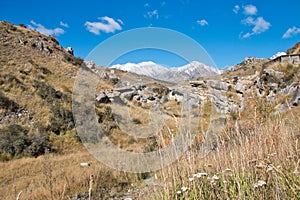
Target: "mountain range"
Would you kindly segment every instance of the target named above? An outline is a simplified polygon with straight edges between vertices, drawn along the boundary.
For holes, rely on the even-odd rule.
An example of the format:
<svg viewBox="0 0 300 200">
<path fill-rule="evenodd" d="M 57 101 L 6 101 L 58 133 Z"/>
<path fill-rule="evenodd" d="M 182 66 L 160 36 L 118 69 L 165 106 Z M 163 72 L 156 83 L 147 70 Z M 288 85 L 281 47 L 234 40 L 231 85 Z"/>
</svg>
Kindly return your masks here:
<svg viewBox="0 0 300 200">
<path fill-rule="evenodd" d="M 186 65 L 179 67 L 173 67 L 169 68 L 155 63 L 151 61 L 146 61 L 148 62 L 135 63 L 117 64 L 110 67 L 113 68 L 142 75 L 148 76 L 157 79 L 170 82 L 176 82 L 176 83 L 199 78 L 200 77 L 215 75 L 220 74 L 221 71 L 214 67 L 206 65 L 202 63 L 197 61 L 193 61 Z"/>
</svg>

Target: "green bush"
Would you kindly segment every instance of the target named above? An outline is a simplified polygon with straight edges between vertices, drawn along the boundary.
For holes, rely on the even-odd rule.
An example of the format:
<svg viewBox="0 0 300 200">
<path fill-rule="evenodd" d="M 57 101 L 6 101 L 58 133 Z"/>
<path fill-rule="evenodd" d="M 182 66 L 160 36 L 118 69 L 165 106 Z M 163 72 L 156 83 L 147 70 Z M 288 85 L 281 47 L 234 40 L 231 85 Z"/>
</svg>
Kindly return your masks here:
<svg viewBox="0 0 300 200">
<path fill-rule="evenodd" d="M 72 112 L 69 109 L 65 108 L 59 104 L 55 104 L 50 107 L 51 113 L 52 111 L 52 116 L 50 117 L 50 121 L 51 125 L 48 128 L 48 130 L 53 132 L 56 134 L 60 134 L 60 132 L 70 130 L 74 128 L 74 121 Z"/>
<path fill-rule="evenodd" d="M 28 134 L 28 130 L 19 125 L 14 124 L 4 128 L 0 129 L 1 134 L 0 135 L 0 153 L 2 158 L 3 156 L 1 155 L 7 155 L 7 154 L 15 157 L 28 156 L 33 156 L 35 157 L 44 153 L 45 148 L 49 148 L 48 137 L 48 135 L 44 132 L 40 132 L 37 134 Z"/>
<path fill-rule="evenodd" d="M 35 81 L 33 86 L 37 89 L 37 95 L 41 97 L 41 98 L 46 100 L 48 103 L 52 103 L 55 99 L 61 99 L 63 96 L 61 92 L 60 91 L 56 91 L 52 86 L 48 85 L 47 84 L 43 82 Z"/>
<path fill-rule="evenodd" d="M 0 109 L 8 110 L 14 112 L 19 108 L 18 104 L 13 101 L 9 99 L 1 92 L 0 93 Z"/>
</svg>

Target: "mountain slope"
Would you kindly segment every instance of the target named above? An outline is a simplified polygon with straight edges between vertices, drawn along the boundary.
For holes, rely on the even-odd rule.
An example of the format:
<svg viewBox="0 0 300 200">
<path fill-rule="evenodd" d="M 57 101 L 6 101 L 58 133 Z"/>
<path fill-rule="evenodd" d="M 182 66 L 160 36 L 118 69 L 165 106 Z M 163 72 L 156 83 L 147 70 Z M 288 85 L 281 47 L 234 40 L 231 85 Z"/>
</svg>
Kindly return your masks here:
<svg viewBox="0 0 300 200">
<path fill-rule="evenodd" d="M 0 22 L 0 61 L 1 65 L 0 70 L 0 118 L 1 146 L 0 153 L 6 152 L 12 156 L 37 155 L 43 153 L 45 146 L 39 144 L 40 139 L 44 141 L 43 144 L 50 148 L 52 142 L 50 137 L 51 133 L 58 135 L 62 133 L 70 132 L 75 135 L 74 124 L 71 109 L 71 100 L 73 83 L 78 69 L 82 62 L 82 59 L 76 58 L 62 47 L 55 38 L 41 34 L 36 31 L 30 30 L 23 26 L 16 26 L 7 22 Z M 15 146 L 15 139 L 10 137 L 11 133 L 15 134 L 17 138 L 22 136 L 22 141 L 19 141 L 18 151 Z M 56 147 L 52 149 L 58 151 Z"/>
</svg>

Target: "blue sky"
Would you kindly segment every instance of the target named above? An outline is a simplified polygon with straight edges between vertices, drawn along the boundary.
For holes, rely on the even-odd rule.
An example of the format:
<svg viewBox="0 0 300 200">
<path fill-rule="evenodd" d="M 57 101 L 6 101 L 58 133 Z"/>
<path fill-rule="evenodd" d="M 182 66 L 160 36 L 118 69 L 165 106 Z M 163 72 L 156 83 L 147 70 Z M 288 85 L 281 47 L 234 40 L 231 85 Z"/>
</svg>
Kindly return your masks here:
<svg viewBox="0 0 300 200">
<path fill-rule="evenodd" d="M 59 1 L 55 0 L 49 1 L 39 1 L 31 0 L 25 1 L 5 0 L 0 3 L 0 20 L 4 20 L 17 24 L 22 23 L 47 34 L 55 34 L 61 45 L 65 47 L 72 46 L 76 55 L 84 58 L 100 43 L 117 34 L 131 29 L 151 26 L 172 29 L 187 35 L 202 45 L 212 58 L 218 67 L 234 65 L 242 61 L 246 56 L 269 57 L 279 51 L 285 51 L 300 40 L 300 0 L 275 1 L 265 0 L 225 0 L 212 1 L 190 0 L 117 0 L 104 1 L 100 0 L 94 1 Z M 119 62 L 134 62 L 142 58 L 141 53 L 137 52 L 123 58 Z M 166 59 L 160 64 L 177 66 L 181 64 L 181 59 Z"/>
</svg>

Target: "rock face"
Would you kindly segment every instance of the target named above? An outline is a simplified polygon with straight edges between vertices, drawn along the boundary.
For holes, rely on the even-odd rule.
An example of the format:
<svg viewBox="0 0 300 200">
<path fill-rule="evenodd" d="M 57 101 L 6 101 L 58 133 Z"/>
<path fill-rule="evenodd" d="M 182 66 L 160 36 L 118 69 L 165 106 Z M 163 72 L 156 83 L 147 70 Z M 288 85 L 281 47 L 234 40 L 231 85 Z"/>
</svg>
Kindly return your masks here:
<svg viewBox="0 0 300 200">
<path fill-rule="evenodd" d="M 298 102 L 300 99 L 300 86 L 298 86 L 295 92 L 291 101 L 291 104 L 294 106 L 298 106 Z"/>
</svg>

